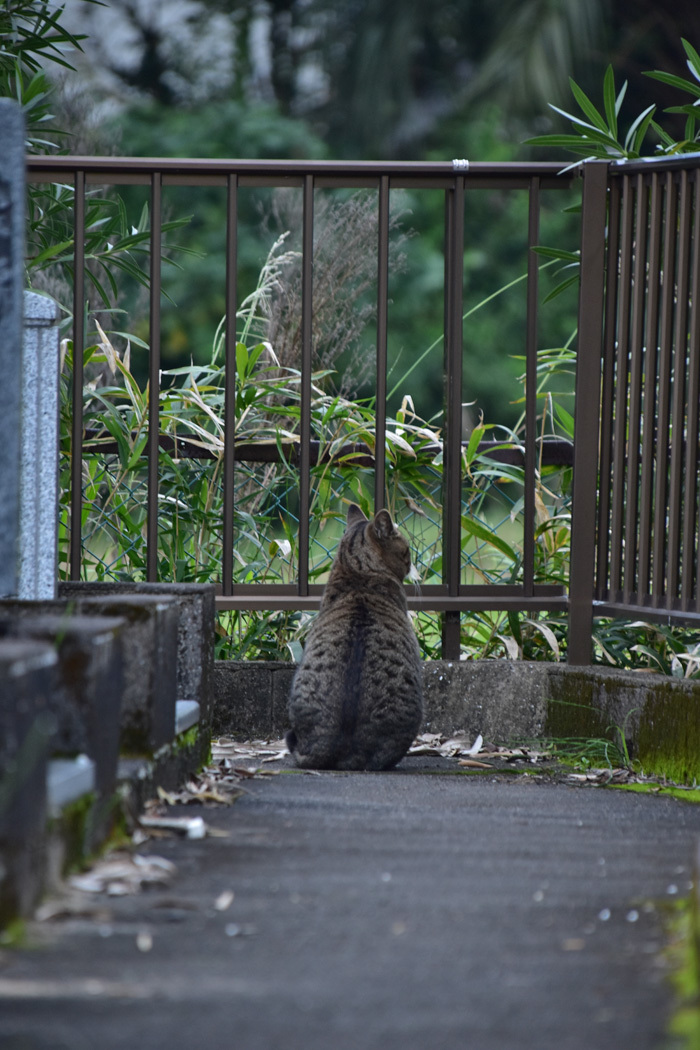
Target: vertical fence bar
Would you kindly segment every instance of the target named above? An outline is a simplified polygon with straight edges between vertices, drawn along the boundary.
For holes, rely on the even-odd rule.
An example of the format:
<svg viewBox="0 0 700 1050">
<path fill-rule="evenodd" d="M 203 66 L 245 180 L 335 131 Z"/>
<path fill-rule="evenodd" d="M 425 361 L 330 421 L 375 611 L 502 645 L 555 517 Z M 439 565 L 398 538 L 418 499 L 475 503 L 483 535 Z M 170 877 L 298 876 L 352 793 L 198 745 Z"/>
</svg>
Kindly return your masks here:
<svg viewBox="0 0 700 1050">
<path fill-rule="evenodd" d="M 377 282 L 377 328 L 375 426 L 375 491 L 374 498 L 375 512 L 384 507 L 386 503 L 385 492 L 385 470 L 386 464 L 385 451 L 387 376 L 388 277 L 389 261 L 389 217 L 390 185 L 388 176 L 381 176 L 379 188 L 378 211 L 378 259 Z"/>
<path fill-rule="evenodd" d="M 672 609 L 679 593 L 680 553 L 684 485 L 687 336 L 691 220 L 691 200 L 687 170 L 680 172 L 678 260 L 674 327 L 675 331 L 675 342 L 672 415 L 668 529 L 668 553 L 667 606 Z"/>
<path fill-rule="evenodd" d="M 231 595 L 233 591 L 233 534 L 234 512 L 235 443 L 236 344 L 237 278 L 237 238 L 238 176 L 230 173 L 227 180 L 226 255 L 225 326 L 224 431 L 223 482 L 222 565 L 222 590 L 224 595 Z"/>
<path fill-rule="evenodd" d="M 312 333 L 313 299 L 314 176 L 307 173 L 304 177 L 303 189 L 302 287 L 302 316 L 301 321 L 302 337 L 301 360 L 299 486 L 299 559 L 298 592 L 301 597 L 309 594 L 309 533 L 311 409 Z"/>
<path fill-rule="evenodd" d="M 613 430 L 612 501 L 610 531 L 610 587 L 612 601 L 619 601 L 622 597 L 626 482 L 626 465 L 628 452 L 627 433 L 629 378 L 630 302 L 631 298 L 634 214 L 634 194 L 632 177 L 625 175 L 622 180 L 622 204 L 620 270 L 618 308 L 618 338 L 615 383 L 615 401 Z"/>
<path fill-rule="evenodd" d="M 523 540 L 523 579 L 524 593 L 527 597 L 534 595 L 534 564 L 535 544 L 534 537 L 535 515 L 537 402 L 538 280 L 539 273 L 538 260 L 533 248 L 539 243 L 540 196 L 540 179 L 535 177 L 530 180 L 529 195 L 527 286 L 525 417 L 524 509 Z"/>
<path fill-rule="evenodd" d="M 151 179 L 150 291 L 150 304 L 148 430 L 147 548 L 147 580 L 154 583 L 158 577 L 158 516 L 159 414 L 160 360 L 160 309 L 161 287 L 161 255 L 162 177 L 159 172 L 153 172 Z"/>
<path fill-rule="evenodd" d="M 456 175 L 453 188 L 446 190 L 445 265 L 445 424 L 443 436 L 443 475 L 444 479 L 443 520 L 443 578 L 450 596 L 458 596 L 461 574 L 461 471 L 463 336 L 463 281 L 465 177 Z M 442 641 L 442 656 L 446 659 L 458 659 L 460 652 L 460 617 L 458 611 L 449 611 L 443 614 Z"/>
<path fill-rule="evenodd" d="M 641 399 L 645 352 L 644 335 L 648 218 L 648 193 L 643 174 L 638 174 L 636 181 L 635 197 L 636 201 L 632 295 L 629 352 L 629 395 L 628 404 L 625 521 L 623 599 L 628 604 L 637 587 L 638 527 L 641 414 Z"/>
<path fill-rule="evenodd" d="M 665 217 L 662 274 L 661 314 L 659 332 L 659 370 L 657 400 L 657 443 L 654 506 L 653 573 L 652 588 L 655 605 L 663 605 L 666 591 L 667 510 L 669 458 L 669 437 L 673 328 L 673 313 L 676 264 L 677 214 L 677 194 L 673 175 L 670 171 L 666 177 L 664 200 Z"/>
<path fill-rule="evenodd" d="M 690 315 L 688 354 L 689 362 L 688 379 L 686 456 L 686 496 L 684 510 L 683 545 L 683 563 L 681 583 L 682 608 L 690 611 L 694 597 L 696 609 L 700 609 L 700 589 L 698 585 L 698 471 L 698 458 L 700 394 L 700 170 L 696 169 L 694 181 L 694 199 L 692 285 L 690 297 Z"/>
<path fill-rule="evenodd" d="M 584 164 L 581 234 L 581 262 L 578 347 L 576 377 L 570 585 L 568 664 L 590 664 L 593 602 L 598 451 L 600 420 L 600 391 L 604 306 L 606 213 L 608 174 L 607 162 L 593 161 Z"/>
<path fill-rule="evenodd" d="M 82 553 L 82 491 L 83 427 L 83 358 L 85 335 L 85 173 L 79 170 L 75 172 L 74 191 L 74 268 L 73 347 L 71 475 L 70 555 L 69 559 L 70 579 L 80 580 Z"/>
<path fill-rule="evenodd" d="M 647 306 L 644 337 L 646 353 L 642 431 L 642 466 L 639 523 L 638 588 L 640 599 L 644 600 L 649 595 L 651 572 L 655 435 L 656 425 L 657 350 L 659 317 L 659 285 L 661 268 L 662 218 L 662 189 L 658 173 L 653 173 L 651 177 L 648 260 L 647 275 Z"/>
<path fill-rule="evenodd" d="M 601 408 L 600 461 L 598 487 L 598 529 L 595 597 L 602 600 L 609 597 L 611 478 L 612 471 L 615 367 L 617 334 L 617 312 L 620 223 L 620 180 L 612 179 L 609 190 L 608 240 L 605 297 L 605 314 Z"/>
</svg>

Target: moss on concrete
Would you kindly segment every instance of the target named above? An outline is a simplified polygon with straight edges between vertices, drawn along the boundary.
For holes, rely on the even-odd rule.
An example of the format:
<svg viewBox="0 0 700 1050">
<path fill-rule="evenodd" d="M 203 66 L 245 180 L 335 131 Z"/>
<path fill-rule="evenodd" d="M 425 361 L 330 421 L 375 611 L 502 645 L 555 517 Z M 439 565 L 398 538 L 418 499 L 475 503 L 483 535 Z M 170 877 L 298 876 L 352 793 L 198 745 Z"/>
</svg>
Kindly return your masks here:
<svg viewBox="0 0 700 1050">
<path fill-rule="evenodd" d="M 89 793 L 63 807 L 59 814 L 49 820 L 49 838 L 59 844 L 54 862 L 56 869 L 53 873 L 53 878 L 60 878 L 73 871 L 80 869 L 84 864 L 90 851 L 89 846 L 92 817 L 95 804 L 95 797 L 93 793 Z"/>
<path fill-rule="evenodd" d="M 648 692 L 641 714 L 637 735 L 637 756 L 645 772 L 663 775 L 679 783 L 694 783 L 700 780 L 700 697 L 696 691 L 678 687 L 681 684 L 668 679 L 661 679 Z"/>
<path fill-rule="evenodd" d="M 558 668 L 549 678 L 549 692 L 545 734 L 552 738 L 589 737 L 608 737 L 611 729 L 617 727 L 632 758 L 637 761 L 645 773 L 663 776 L 680 784 L 693 784 L 700 781 L 700 686 L 696 683 L 650 674 L 632 674 L 593 667 L 589 668 Z"/>
<path fill-rule="evenodd" d="M 605 736 L 607 724 L 599 707 L 595 702 L 594 682 L 589 672 L 573 670 L 564 675 L 549 678 L 549 698 L 544 737 L 556 739 L 581 738 L 597 738 Z"/>
</svg>

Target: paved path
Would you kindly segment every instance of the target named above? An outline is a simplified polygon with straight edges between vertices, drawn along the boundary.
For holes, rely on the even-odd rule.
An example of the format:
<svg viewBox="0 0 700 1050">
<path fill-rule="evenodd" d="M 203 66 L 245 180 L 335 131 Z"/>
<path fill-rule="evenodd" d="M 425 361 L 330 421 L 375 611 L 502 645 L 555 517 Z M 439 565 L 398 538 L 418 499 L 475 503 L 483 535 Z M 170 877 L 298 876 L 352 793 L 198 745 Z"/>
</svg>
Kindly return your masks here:
<svg viewBox="0 0 700 1050">
<path fill-rule="evenodd" d="M 700 808 L 668 799 L 529 781 L 523 778 L 484 779 L 432 773 L 415 758 L 393 774 L 282 775 L 248 782 L 248 793 L 233 806 L 204 810 L 207 822 L 228 835 L 199 841 L 164 839 L 140 848 L 173 860 L 179 870 L 171 886 L 124 898 L 100 898 L 98 915 L 43 923 L 41 947 L 2 955 L 0 962 L 0 1046 L 5 1050 L 162 1050 L 396 1050 L 513 1050 L 524 1046 L 545 1050 L 656 1050 L 664 1041 L 671 996 L 658 955 L 663 936 L 657 903 L 688 892 L 692 854 L 700 829 Z"/>
</svg>

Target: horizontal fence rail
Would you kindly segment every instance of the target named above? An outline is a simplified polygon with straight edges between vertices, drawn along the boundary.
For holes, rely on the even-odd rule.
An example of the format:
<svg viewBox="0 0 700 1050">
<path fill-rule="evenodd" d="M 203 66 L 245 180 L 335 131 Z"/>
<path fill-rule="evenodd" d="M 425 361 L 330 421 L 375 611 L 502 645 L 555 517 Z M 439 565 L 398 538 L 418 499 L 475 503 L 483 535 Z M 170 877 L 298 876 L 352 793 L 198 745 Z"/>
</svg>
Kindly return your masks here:
<svg viewBox="0 0 700 1050">
<path fill-rule="evenodd" d="M 389 221 L 392 193 L 397 190 L 440 190 L 444 196 L 444 363 L 445 394 L 440 497 L 442 504 L 442 582 L 425 584 L 419 593 L 406 589 L 410 607 L 444 613 L 443 654 L 451 659 L 459 656 L 459 614 L 467 610 L 564 611 L 570 606 L 566 586 L 538 582 L 535 569 L 537 476 L 541 465 L 571 466 L 573 451 L 568 441 L 541 441 L 537 431 L 538 308 L 540 216 L 543 191 L 569 189 L 580 181 L 580 173 L 552 163 L 407 163 L 201 160 L 61 156 L 27 158 L 28 182 L 66 184 L 74 193 L 74 345 L 69 574 L 79 578 L 84 541 L 79 524 L 84 516 L 84 456 L 119 452 L 111 436 L 86 428 L 82 412 L 84 379 L 80 349 L 85 346 L 86 262 L 86 201 L 95 187 L 141 185 L 148 190 L 150 224 L 149 388 L 146 489 L 147 579 L 157 580 L 160 500 L 159 456 L 164 450 L 192 460 L 220 459 L 223 486 L 219 610 L 317 609 L 322 587 L 314 581 L 309 558 L 311 470 L 330 455 L 312 433 L 312 347 L 314 328 L 314 215 L 317 190 L 366 188 L 377 194 L 377 242 L 367 248 L 376 255 L 375 449 L 387 450 L 387 334 L 391 324 L 389 298 Z M 469 334 L 465 328 L 464 223 L 472 190 L 525 191 L 528 200 L 527 229 L 526 319 L 522 346 L 526 372 L 523 440 L 516 448 L 484 440 L 477 450 L 497 464 L 516 464 L 524 469 L 522 570 L 517 583 L 464 583 L 462 566 L 464 459 L 462 421 L 464 372 L 469 362 Z M 245 442 L 236 437 L 236 365 L 240 191 L 249 187 L 296 187 L 302 200 L 299 432 L 296 441 Z M 162 432 L 160 311 L 164 290 L 160 259 L 165 189 L 170 186 L 221 187 L 225 194 L 226 250 L 221 282 L 225 299 L 223 437 L 218 450 Z M 284 458 L 297 470 L 299 556 L 295 579 L 285 583 L 251 583 L 235 579 L 236 471 L 243 462 L 272 463 Z M 631 594 L 660 574 L 652 543 L 638 530 L 637 546 L 650 551 L 648 565 L 633 582 L 630 555 L 622 551 L 622 537 L 636 510 L 620 496 L 639 473 L 640 454 L 625 467 L 619 430 L 604 430 L 601 455 L 610 457 L 611 548 L 602 550 L 600 518 L 596 599 L 630 601 Z M 670 462 L 665 483 L 657 467 L 654 485 L 666 500 L 676 530 L 667 550 L 677 567 L 664 577 L 663 602 L 697 603 L 697 581 L 680 583 L 681 539 L 695 533 L 697 488 L 680 494 L 678 469 L 682 448 L 697 438 L 697 413 L 688 416 L 685 437 L 656 450 Z M 635 270 L 632 248 L 643 227 L 634 223 L 635 205 L 623 201 L 652 175 L 624 176 L 612 171 L 611 205 L 620 197 L 619 283 L 640 281 L 644 269 Z M 673 175 L 674 190 L 645 190 L 644 201 L 661 196 L 697 222 L 696 176 Z M 384 504 L 387 459 L 360 445 L 340 448 L 339 457 L 354 455 L 356 466 L 374 470 L 374 507 Z M 697 231 L 688 246 L 673 243 L 674 263 L 682 283 L 697 288 Z M 698 387 L 697 365 L 687 365 L 682 398 L 675 386 L 666 399 L 674 420 Z M 632 303 L 622 305 L 614 323 L 628 341 L 626 324 L 639 342 L 641 319 L 638 292 Z M 645 372 L 630 356 L 612 365 L 604 361 L 636 396 Z M 651 408 L 633 412 L 628 426 L 637 445 L 648 435 Z M 698 311 L 674 317 L 672 332 L 688 324 L 697 343 Z M 642 516 L 652 516 L 647 479 L 636 484 Z M 597 462 L 597 436 L 581 445 L 581 454 Z M 659 288 L 660 317 L 666 322 L 671 307 Z M 603 410 L 616 422 L 622 411 L 620 402 Z M 678 362 L 665 341 L 658 357 Z M 606 332 L 606 344 L 615 347 L 620 339 Z M 584 594 L 585 567 L 579 579 L 579 597 Z M 686 178 L 685 191 L 676 180 Z"/>
</svg>

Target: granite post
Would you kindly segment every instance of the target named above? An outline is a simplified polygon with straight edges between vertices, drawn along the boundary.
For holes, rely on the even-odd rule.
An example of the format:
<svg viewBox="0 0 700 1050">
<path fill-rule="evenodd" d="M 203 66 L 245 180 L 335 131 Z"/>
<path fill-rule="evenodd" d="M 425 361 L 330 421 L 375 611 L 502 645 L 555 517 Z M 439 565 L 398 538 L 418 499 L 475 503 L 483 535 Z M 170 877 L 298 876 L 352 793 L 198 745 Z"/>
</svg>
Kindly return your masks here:
<svg viewBox="0 0 700 1050">
<path fill-rule="evenodd" d="M 2 446 L 2 466 L 0 470 L 0 597 L 16 596 L 18 588 L 18 542 L 20 495 L 20 447 L 22 312 L 22 293 L 24 277 L 24 164 L 25 141 L 23 118 L 19 105 L 8 99 L 0 99 L 0 233 L 0 442 Z"/>
<path fill-rule="evenodd" d="M 21 402 L 22 406 L 20 474 L 19 574 L 18 597 L 25 600 L 53 600 L 57 593 L 57 569 L 59 402 L 59 358 L 58 307 L 52 299 L 35 293 L 24 292 L 24 335 L 22 351 Z"/>
</svg>

